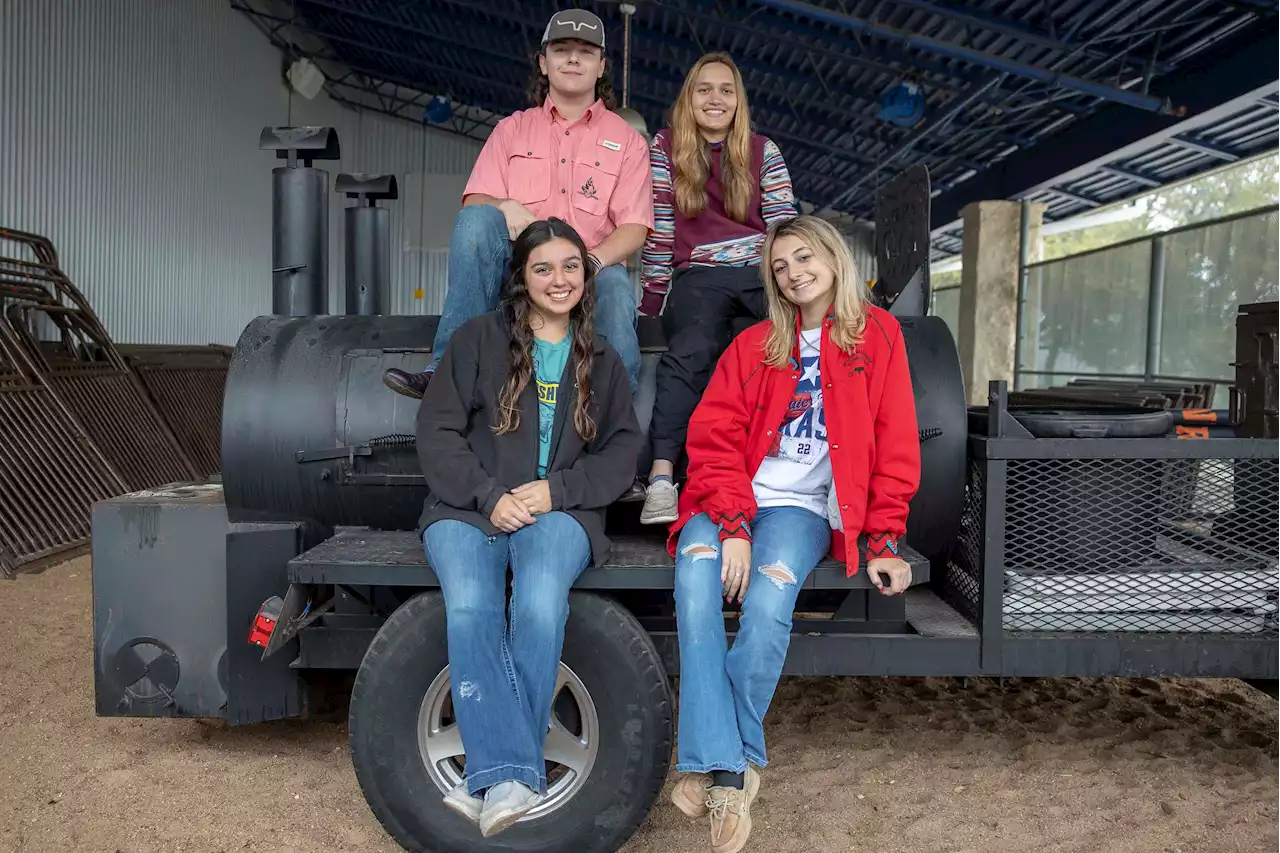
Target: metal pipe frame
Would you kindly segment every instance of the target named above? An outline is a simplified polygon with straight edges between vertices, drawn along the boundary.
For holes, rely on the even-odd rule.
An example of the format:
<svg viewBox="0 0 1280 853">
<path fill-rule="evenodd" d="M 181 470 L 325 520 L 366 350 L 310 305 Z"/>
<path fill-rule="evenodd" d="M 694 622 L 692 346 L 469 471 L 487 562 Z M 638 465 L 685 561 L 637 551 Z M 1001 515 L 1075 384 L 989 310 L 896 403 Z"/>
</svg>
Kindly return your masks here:
<svg viewBox="0 0 1280 853">
<path fill-rule="evenodd" d="M 1179 110 L 1168 100 L 1126 91 L 1082 78 L 1061 74 L 1031 65 L 929 37 L 916 35 L 891 27 L 794 0 L 749 0 L 753 4 L 806 17 L 856 32 L 896 41 L 903 45 L 962 60 L 981 66 L 1079 92 L 1083 94 L 1127 105 L 1135 108 L 1166 115 L 1180 115 Z"/>
</svg>

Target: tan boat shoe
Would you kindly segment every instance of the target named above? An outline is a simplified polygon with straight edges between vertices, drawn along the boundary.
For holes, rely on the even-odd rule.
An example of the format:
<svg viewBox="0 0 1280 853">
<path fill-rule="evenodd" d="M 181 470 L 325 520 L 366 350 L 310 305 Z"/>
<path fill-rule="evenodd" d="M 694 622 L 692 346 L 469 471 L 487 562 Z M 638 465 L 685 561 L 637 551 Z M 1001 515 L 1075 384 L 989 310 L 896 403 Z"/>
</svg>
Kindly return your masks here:
<svg viewBox="0 0 1280 853">
<path fill-rule="evenodd" d="M 760 776 L 754 768 L 748 767 L 745 776 L 744 790 L 722 787 L 711 787 L 708 791 L 707 807 L 710 819 L 712 853 L 738 853 L 746 846 L 752 827 L 750 807 L 759 792 Z"/>
<path fill-rule="evenodd" d="M 671 801 L 681 812 L 691 818 L 701 818 L 706 816 L 709 811 L 707 804 L 709 791 L 712 785 L 712 776 L 706 773 L 697 774 L 691 773 L 684 776 L 676 783 L 671 793 Z"/>
</svg>

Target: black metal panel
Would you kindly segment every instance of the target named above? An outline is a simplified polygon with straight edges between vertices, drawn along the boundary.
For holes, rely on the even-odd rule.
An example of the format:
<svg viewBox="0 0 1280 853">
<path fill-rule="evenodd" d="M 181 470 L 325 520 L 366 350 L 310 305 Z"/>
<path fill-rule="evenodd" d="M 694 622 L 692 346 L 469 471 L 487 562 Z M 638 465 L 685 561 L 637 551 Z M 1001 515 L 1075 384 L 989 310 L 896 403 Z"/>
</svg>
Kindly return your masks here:
<svg viewBox="0 0 1280 853">
<path fill-rule="evenodd" d="M 832 635 L 793 634 L 782 674 L 790 675 L 859 676 L 963 676 L 980 674 L 977 640 L 960 638 L 928 638 L 917 635 L 882 635 L 849 633 Z M 357 669 L 376 631 L 362 628 L 309 628 L 301 634 L 302 649 L 297 666 L 313 669 Z M 670 677 L 679 675 L 678 639 L 675 632 L 650 633 Z"/>
<path fill-rule="evenodd" d="M 345 529 L 289 562 L 289 581 L 297 583 L 321 583 L 380 586 L 435 587 L 440 584 L 427 562 L 423 547 L 411 531 L 375 531 L 360 529 Z M 614 549 L 606 565 L 588 568 L 574 586 L 581 589 L 671 589 L 674 585 L 674 561 L 666 553 L 664 536 L 660 533 L 613 535 Z M 823 560 L 804 582 L 805 589 L 872 589 L 864 570 L 847 578 L 845 565 L 829 558 Z M 913 568 L 913 584 L 920 585 L 929 582 L 929 562 L 908 546 L 902 554 Z"/>
<path fill-rule="evenodd" d="M 909 590 L 899 601 L 905 603 L 909 627 L 867 622 L 856 626 L 828 624 L 824 629 L 819 620 L 799 620 L 795 623 L 784 674 L 801 675 L 978 675 L 978 634 L 972 625 L 925 588 Z M 299 637 L 301 645 L 294 667 L 309 669 L 357 669 L 378 628 L 377 619 L 361 615 L 324 616 L 317 625 L 304 629 Z M 679 668 L 678 640 L 673 620 L 668 617 L 648 617 L 641 619 L 663 657 L 668 673 L 675 676 Z M 737 632 L 737 619 L 726 618 L 727 635 L 732 639 Z M 878 624 L 889 628 L 885 633 L 873 633 Z"/>
<path fill-rule="evenodd" d="M 920 488 L 910 505 L 906 541 L 926 558 L 942 563 L 950 554 L 960 530 L 960 517 L 965 489 L 967 421 L 963 375 L 955 340 L 945 322 L 939 317 L 899 317 L 906 344 L 920 437 L 921 473 Z"/>
<path fill-rule="evenodd" d="M 94 680 L 96 713 L 101 716 L 188 717 L 223 717 L 227 699 L 226 662 L 226 512 L 217 485 L 170 487 L 97 502 L 92 513 Z"/>
<path fill-rule="evenodd" d="M 225 538 L 226 560 L 226 603 L 225 612 L 227 644 L 226 669 L 228 702 L 225 717 L 231 725 L 253 723 L 302 715 L 302 680 L 289 665 L 296 652 L 296 640 L 287 645 L 281 653 L 263 660 L 262 649 L 247 642 L 258 608 L 267 598 L 284 593 L 288 586 L 287 562 L 298 553 L 301 535 L 298 524 L 279 523 L 275 524 L 232 524 Z"/>
<path fill-rule="evenodd" d="M 962 676 L 979 674 L 977 639 L 945 638 L 928 638 L 917 635 L 828 634 L 820 636 L 797 634 L 792 636 L 783 670 L 783 675 L 834 676 Z M 679 675 L 678 636 L 673 632 L 651 634 L 669 676 Z M 731 643 L 734 635 L 728 635 Z"/>
<path fill-rule="evenodd" d="M 1240 434 L 1251 437 L 1276 439 L 1280 432 L 1280 403 L 1277 399 L 1280 389 L 1277 373 L 1277 363 L 1280 359 L 1277 349 L 1278 322 L 1277 311 L 1280 303 L 1274 301 L 1240 306 L 1236 321 L 1235 382 L 1232 391 L 1232 423 L 1240 423 Z"/>
<path fill-rule="evenodd" d="M 1277 644 L 1274 638 L 1240 638 L 1218 635 L 1152 635 L 1117 633 L 1029 633 L 1011 632 L 1005 634 L 1000 674 L 1008 676 L 1079 676 L 1218 677 L 1274 679 L 1277 675 Z"/>
<path fill-rule="evenodd" d="M 922 316 L 928 314 L 931 301 L 930 268 L 930 188 L 928 168 L 917 163 L 880 187 L 876 194 L 875 223 L 877 263 L 877 281 L 872 291 L 881 305 L 890 309 L 896 316 Z"/>
</svg>

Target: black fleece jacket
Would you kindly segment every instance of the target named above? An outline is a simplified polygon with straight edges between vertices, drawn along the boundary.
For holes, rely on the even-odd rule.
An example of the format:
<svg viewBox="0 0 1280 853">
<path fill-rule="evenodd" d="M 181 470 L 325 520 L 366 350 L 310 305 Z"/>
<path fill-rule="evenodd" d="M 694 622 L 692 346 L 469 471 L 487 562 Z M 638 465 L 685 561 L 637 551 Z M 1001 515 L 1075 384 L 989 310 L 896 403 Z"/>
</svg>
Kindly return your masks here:
<svg viewBox="0 0 1280 853">
<path fill-rule="evenodd" d="M 488 518 L 502 495 L 517 486 L 537 479 L 539 418 L 536 384 L 531 381 L 519 399 L 521 419 L 518 429 L 500 436 L 493 433 L 501 389 L 506 380 L 510 330 L 500 311 L 473 317 L 453 335 L 422 400 L 417 415 L 417 453 L 430 492 L 419 523 L 418 535 L 436 520 L 453 519 L 468 523 L 488 535 L 501 535 Z M 572 413 L 577 400 L 576 361 L 571 354 L 561 381 L 553 427 L 547 474 L 552 509 L 569 513 L 582 525 L 591 542 L 593 565 L 605 562 L 612 546 L 605 535 L 605 509 L 631 486 L 644 439 L 633 409 L 629 380 L 616 352 L 597 338 L 591 375 L 590 411 L 597 426 L 597 438 L 584 445 L 573 424 Z"/>
</svg>

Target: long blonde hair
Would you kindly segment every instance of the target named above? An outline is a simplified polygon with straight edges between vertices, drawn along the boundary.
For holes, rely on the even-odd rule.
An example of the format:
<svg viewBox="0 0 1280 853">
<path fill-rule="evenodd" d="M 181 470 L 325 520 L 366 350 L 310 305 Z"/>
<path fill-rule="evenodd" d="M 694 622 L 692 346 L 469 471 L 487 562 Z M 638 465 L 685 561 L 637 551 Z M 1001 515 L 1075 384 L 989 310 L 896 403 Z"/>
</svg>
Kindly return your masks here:
<svg viewBox="0 0 1280 853">
<path fill-rule="evenodd" d="M 754 182 L 751 173 L 751 122 L 743 79 L 735 63 L 726 52 L 712 52 L 701 57 L 688 72 L 673 108 L 670 124 L 674 172 L 673 181 L 677 208 L 687 218 L 694 218 L 705 209 L 707 202 L 706 184 L 711 170 L 710 147 L 700 133 L 692 103 L 693 91 L 701 70 L 707 65 L 717 63 L 727 66 L 733 77 L 737 100 L 736 111 L 722 150 L 721 162 L 725 212 L 735 221 L 744 223 L 748 215 Z"/>
<path fill-rule="evenodd" d="M 836 228 L 824 219 L 809 215 L 802 215 L 792 219 L 774 223 L 768 230 L 762 252 L 761 269 L 771 328 L 765 342 L 765 363 L 773 367 L 785 368 L 794 351 L 798 308 L 780 292 L 772 268 L 772 252 L 776 240 L 785 236 L 794 236 L 810 248 L 821 261 L 834 271 L 834 320 L 831 332 L 831 340 L 844 352 L 850 352 L 861 342 L 867 314 L 862 282 L 850 249 Z"/>
</svg>

